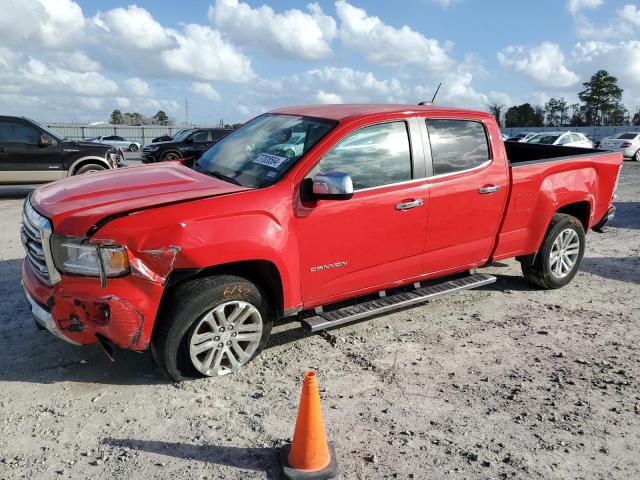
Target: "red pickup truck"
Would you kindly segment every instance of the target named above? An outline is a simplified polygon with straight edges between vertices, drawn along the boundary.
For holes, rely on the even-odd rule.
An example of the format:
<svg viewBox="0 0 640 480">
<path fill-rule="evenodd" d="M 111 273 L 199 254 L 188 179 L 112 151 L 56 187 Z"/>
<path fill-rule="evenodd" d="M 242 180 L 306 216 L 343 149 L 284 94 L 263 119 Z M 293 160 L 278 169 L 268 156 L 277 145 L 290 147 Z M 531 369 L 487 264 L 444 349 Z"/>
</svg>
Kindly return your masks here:
<svg viewBox="0 0 640 480">
<path fill-rule="evenodd" d="M 602 227 L 614 214 L 613 197 L 622 161 L 621 154 L 588 149 L 503 142 L 495 119 L 487 113 L 427 106 L 385 105 L 320 105 L 279 109 L 254 118 L 196 158 L 65 179 L 36 189 L 24 203 L 22 237 L 27 254 L 22 273 L 25 294 L 38 324 L 73 344 L 101 343 L 109 353 L 113 346 L 141 351 L 150 348 L 157 362 L 172 380 L 229 374 L 250 361 L 266 345 L 274 321 L 295 315 L 305 328 L 316 331 L 496 281 L 493 276 L 475 271 L 491 262 L 514 257 L 521 261 L 523 274 L 532 284 L 546 289 L 565 286 L 577 273 L 585 249 L 585 231 Z"/>
</svg>

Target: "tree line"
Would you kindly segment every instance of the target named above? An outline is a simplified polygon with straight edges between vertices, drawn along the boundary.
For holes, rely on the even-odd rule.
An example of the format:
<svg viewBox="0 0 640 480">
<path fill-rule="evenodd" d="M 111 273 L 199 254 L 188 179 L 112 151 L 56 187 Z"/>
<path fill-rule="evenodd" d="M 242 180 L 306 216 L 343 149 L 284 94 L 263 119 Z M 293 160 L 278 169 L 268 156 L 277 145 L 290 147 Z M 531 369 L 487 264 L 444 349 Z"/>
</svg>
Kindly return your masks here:
<svg viewBox="0 0 640 480">
<path fill-rule="evenodd" d="M 495 103 L 488 105 L 489 111 L 497 118 L 499 125 L 507 128 L 514 127 L 563 127 L 615 125 L 640 125 L 640 109 L 632 115 L 622 103 L 622 97 L 623 89 L 619 87 L 617 78 L 611 75 L 606 70 L 600 70 L 593 75 L 590 80 L 582 84 L 583 88 L 578 94 L 579 103 L 569 104 L 564 97 L 556 98 L 551 98 L 543 105 L 533 105 L 529 103 L 512 106 L 505 111 L 506 106 Z"/>
<path fill-rule="evenodd" d="M 160 110 L 154 115 L 151 118 L 137 112 L 130 113 L 128 112 L 123 114 L 120 110 L 116 109 L 111 113 L 109 123 L 116 125 L 130 125 L 134 126 L 147 125 L 159 125 L 168 126 L 173 124 L 173 122 L 164 111 Z"/>
</svg>

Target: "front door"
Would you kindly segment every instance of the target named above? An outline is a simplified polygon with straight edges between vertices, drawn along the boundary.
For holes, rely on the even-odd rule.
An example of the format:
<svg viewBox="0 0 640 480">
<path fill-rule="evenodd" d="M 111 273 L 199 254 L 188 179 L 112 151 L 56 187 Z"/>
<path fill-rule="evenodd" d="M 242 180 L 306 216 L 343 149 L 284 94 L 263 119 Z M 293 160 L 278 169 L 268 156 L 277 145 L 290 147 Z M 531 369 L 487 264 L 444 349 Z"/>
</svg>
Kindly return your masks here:
<svg viewBox="0 0 640 480">
<path fill-rule="evenodd" d="M 445 119 L 428 119 L 426 123 L 433 165 L 433 176 L 430 181 L 430 207 L 424 261 L 424 271 L 429 274 L 459 269 L 463 266 L 478 266 L 484 264 L 492 251 L 505 205 L 509 179 L 507 163 L 503 151 L 491 152 L 486 126 L 480 121 Z"/>
<path fill-rule="evenodd" d="M 7 183 L 22 183 L 51 181 L 61 178 L 65 175 L 61 159 L 61 145 L 49 136 L 51 144 L 45 145 L 39 145 L 40 137 L 43 132 L 31 125 L 18 119 L 0 119 L 0 181 Z"/>
<path fill-rule="evenodd" d="M 300 247 L 301 289 L 303 302 L 307 304 L 327 303 L 347 294 L 420 275 L 427 218 L 428 198 L 428 186 L 425 179 L 416 180 L 412 163 L 412 155 L 408 133 L 409 123 L 402 120 L 367 126 L 354 131 L 335 145 L 305 177 L 311 180 L 316 173 L 323 171 L 338 171 L 350 174 L 354 185 L 354 196 L 347 200 L 320 200 L 313 202 L 302 202 L 298 209 Z M 413 156 L 414 161 L 423 161 L 422 147 Z"/>
</svg>

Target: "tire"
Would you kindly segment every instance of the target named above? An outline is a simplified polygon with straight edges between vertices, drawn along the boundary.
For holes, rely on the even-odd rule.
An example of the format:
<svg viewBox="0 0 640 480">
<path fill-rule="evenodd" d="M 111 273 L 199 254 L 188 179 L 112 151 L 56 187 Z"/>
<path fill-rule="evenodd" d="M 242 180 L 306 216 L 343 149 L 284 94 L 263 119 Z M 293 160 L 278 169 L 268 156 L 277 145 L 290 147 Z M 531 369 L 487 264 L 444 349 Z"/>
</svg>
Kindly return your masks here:
<svg viewBox="0 0 640 480">
<path fill-rule="evenodd" d="M 578 271 L 584 254 L 585 244 L 585 233 L 582 223 L 577 218 L 567 214 L 554 214 L 541 247 L 536 254 L 533 264 L 529 266 L 524 263 L 521 264 L 524 276 L 533 285 L 546 289 L 554 289 L 563 287 L 571 281 Z M 560 248 L 561 256 L 555 254 Z M 563 243 L 567 247 L 562 247 Z"/>
<path fill-rule="evenodd" d="M 286 158 L 290 159 L 294 157 L 295 157 L 295 151 L 290 149 L 287 149 L 285 153 Z"/>
<path fill-rule="evenodd" d="M 134 152 L 138 150 L 139 148 L 137 144 L 131 144 L 128 149 L 129 151 Z"/>
<path fill-rule="evenodd" d="M 238 370 L 258 355 L 268 341 L 275 316 L 274 312 L 262 290 L 247 279 L 237 276 L 221 275 L 191 280 L 178 286 L 168 294 L 155 325 L 151 343 L 152 354 L 160 367 L 171 380 L 176 382 L 196 378 L 222 376 Z M 247 341 L 234 340 L 241 336 L 247 337 Z M 238 349 L 245 353 L 240 356 Z"/>
<path fill-rule="evenodd" d="M 631 159 L 637 162 L 640 162 L 640 148 L 634 155 Z"/>
<path fill-rule="evenodd" d="M 88 173 L 92 173 L 105 170 L 105 167 L 101 165 L 97 164 L 85 164 L 75 171 L 74 176 L 83 174 Z"/>
<path fill-rule="evenodd" d="M 161 158 L 161 161 L 170 161 L 181 160 L 182 156 L 177 152 L 171 151 L 163 154 Z"/>
</svg>

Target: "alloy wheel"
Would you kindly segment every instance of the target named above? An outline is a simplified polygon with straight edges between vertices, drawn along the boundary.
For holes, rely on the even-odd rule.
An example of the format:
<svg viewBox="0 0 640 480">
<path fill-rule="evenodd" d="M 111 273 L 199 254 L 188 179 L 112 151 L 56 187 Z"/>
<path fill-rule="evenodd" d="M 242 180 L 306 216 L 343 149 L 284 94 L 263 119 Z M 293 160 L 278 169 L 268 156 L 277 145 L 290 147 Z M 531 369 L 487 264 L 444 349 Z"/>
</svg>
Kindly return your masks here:
<svg viewBox="0 0 640 480">
<path fill-rule="evenodd" d="M 551 274 L 558 278 L 564 278 L 571 272 L 575 265 L 580 251 L 580 240 L 575 230 L 569 228 L 560 232 L 552 246 L 549 258 L 549 267 Z"/>
</svg>

